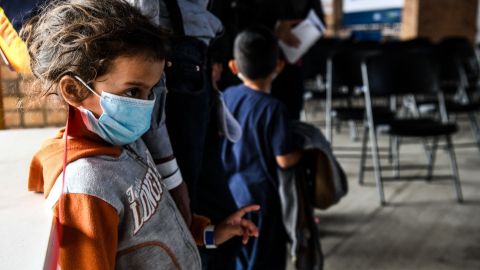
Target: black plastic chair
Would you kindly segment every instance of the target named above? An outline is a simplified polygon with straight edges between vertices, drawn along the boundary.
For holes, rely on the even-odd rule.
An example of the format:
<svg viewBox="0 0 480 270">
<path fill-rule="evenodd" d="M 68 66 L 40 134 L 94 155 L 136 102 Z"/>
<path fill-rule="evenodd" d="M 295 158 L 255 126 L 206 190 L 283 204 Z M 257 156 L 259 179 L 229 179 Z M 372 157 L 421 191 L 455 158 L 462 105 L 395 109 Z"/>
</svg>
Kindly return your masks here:
<svg viewBox="0 0 480 270">
<path fill-rule="evenodd" d="M 302 58 L 304 82 L 308 82 L 305 86 L 305 96 L 309 102 L 304 103 L 304 108 L 305 118 L 307 118 L 308 113 L 315 110 L 316 105 L 325 101 L 326 95 L 326 83 L 327 59 L 343 46 L 344 42 L 339 39 L 333 38 L 323 38 L 313 45 L 312 47 Z"/>
<path fill-rule="evenodd" d="M 479 81 L 480 69 L 477 57 L 472 45 L 466 38 L 448 38 L 438 43 L 436 57 L 439 60 L 440 82 L 441 87 L 446 97 L 446 112 L 449 116 L 466 115 L 469 119 L 471 128 L 475 137 L 475 145 L 480 149 L 480 129 L 476 115 L 480 110 L 480 102 L 478 82 Z M 466 143 L 461 146 L 469 146 L 473 143 Z"/>
<path fill-rule="evenodd" d="M 356 133 L 356 122 L 363 121 L 365 114 L 364 106 L 358 102 L 361 97 L 360 93 L 363 86 L 361 67 L 362 62 L 369 56 L 380 53 L 379 44 L 370 42 L 361 42 L 357 43 L 353 43 L 345 47 L 338 51 L 327 60 L 327 67 L 326 82 L 327 86 L 326 99 L 326 134 L 329 141 L 333 144 L 333 122 L 348 122 L 353 125 Z M 342 104 L 334 106 L 333 101 Z M 375 108 L 379 111 L 384 108 Z M 356 137 L 356 134 L 351 137 Z"/>
<path fill-rule="evenodd" d="M 406 52 L 426 52 L 430 51 L 433 47 L 434 45 L 429 39 L 425 38 L 415 38 L 415 39 L 392 41 L 384 43 L 382 47 L 383 50 L 389 52 L 393 53 Z"/>
<path fill-rule="evenodd" d="M 457 165 L 451 137 L 457 130 L 457 124 L 447 122 L 447 118 L 443 115 L 442 120 L 431 118 L 418 118 L 418 114 L 412 118 L 404 118 L 376 119 L 372 107 L 372 99 L 378 97 L 388 98 L 394 96 L 402 97 L 407 96 L 414 97 L 433 94 L 437 96 L 439 108 L 445 108 L 443 92 L 439 89 L 436 65 L 431 54 L 426 53 L 392 52 L 387 52 L 368 58 L 362 65 L 362 74 L 365 86 L 364 90 L 365 103 L 367 114 L 367 122 L 365 127 L 369 133 L 374 172 L 381 205 L 385 205 L 385 197 L 382 183 L 387 180 L 394 180 L 405 178 L 398 175 L 391 177 L 383 176 L 380 161 L 378 148 L 377 135 L 381 131 L 395 138 L 403 137 L 416 138 L 432 138 L 433 142 L 431 146 L 426 179 L 432 179 L 434 160 L 434 153 L 436 152 L 437 142 L 440 138 L 445 138 L 446 146 L 450 159 L 452 174 L 447 177 L 452 178 L 458 201 L 463 201 Z M 362 174 L 365 167 L 366 150 L 367 139 L 362 141 L 362 157 L 361 162 Z M 418 177 L 405 177 L 409 179 L 418 179 Z M 446 178 L 437 175 L 436 178 Z"/>
<path fill-rule="evenodd" d="M 355 131 L 351 137 L 356 139 L 356 122 L 364 120 L 365 111 L 363 105 L 359 104 L 355 105 L 353 101 L 358 98 L 356 90 L 361 89 L 363 85 L 361 70 L 361 63 L 369 56 L 377 54 L 383 51 L 396 52 L 428 52 L 432 51 L 433 45 L 430 40 L 423 38 L 419 38 L 403 41 L 394 41 L 381 44 L 381 43 L 373 41 L 366 41 L 347 43 L 340 49 L 330 56 L 327 62 L 326 79 L 327 88 L 326 105 L 326 132 L 327 138 L 331 143 L 333 139 L 333 122 L 349 122 Z M 375 106 L 374 111 L 376 115 L 389 115 L 388 106 L 394 106 L 395 100 L 387 102 L 391 104 L 383 106 Z M 342 106 L 333 106 L 332 101 L 344 101 Z M 390 152 L 389 154 L 390 161 L 392 158 Z"/>
<path fill-rule="evenodd" d="M 463 37 L 449 37 L 440 41 L 439 45 L 442 49 L 443 53 L 456 57 L 461 61 L 461 65 L 464 67 L 470 86 L 477 86 L 480 78 L 480 68 L 474 46 L 469 40 Z"/>
<path fill-rule="evenodd" d="M 325 92 L 325 86 L 327 67 L 327 61 L 329 57 L 344 46 L 344 42 L 339 39 L 331 38 L 324 38 L 316 42 L 312 47 L 302 58 L 304 80 L 317 80 L 317 88 L 313 91 L 321 92 Z"/>
</svg>

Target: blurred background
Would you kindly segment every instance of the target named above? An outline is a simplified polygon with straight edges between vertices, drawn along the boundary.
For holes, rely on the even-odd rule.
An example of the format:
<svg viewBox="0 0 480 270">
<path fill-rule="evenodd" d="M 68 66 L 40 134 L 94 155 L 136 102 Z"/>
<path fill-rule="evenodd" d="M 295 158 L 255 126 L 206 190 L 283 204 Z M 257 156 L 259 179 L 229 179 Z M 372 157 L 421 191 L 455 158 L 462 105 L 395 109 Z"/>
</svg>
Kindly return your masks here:
<svg viewBox="0 0 480 270">
<path fill-rule="evenodd" d="M 334 151 L 347 175 L 350 193 L 337 204 L 327 210 L 315 210 L 325 259 L 325 269 L 480 269 L 480 130 L 477 119 L 480 108 L 480 0 L 322 0 L 326 29 L 324 36 L 316 42 L 297 64 L 302 66 L 305 92 L 301 119 L 320 127 L 334 147 Z M 381 207 L 373 168 L 367 169 L 364 163 L 367 156 L 367 165 L 371 165 L 371 150 L 367 150 L 365 126 L 368 122 L 364 115 L 365 102 L 362 90 L 365 85 L 361 76 L 360 64 L 368 57 L 378 52 L 432 52 L 440 61 L 443 71 L 440 83 L 446 94 L 448 119 L 458 125 L 458 132 L 452 135 L 463 192 L 464 204 L 457 203 L 459 195 L 449 176 L 447 181 L 408 181 L 385 184 L 387 207 Z M 0 236 L 6 240 L 2 249 L 9 252 L 1 254 L 0 259 L 13 261 L 10 266 L 28 263 L 17 254 L 19 249 L 32 248 L 38 233 L 27 238 L 23 232 L 38 220 L 31 205 L 39 205 L 42 200 L 27 193 L 25 185 L 29 160 L 44 138 L 54 135 L 56 127 L 65 125 L 66 113 L 63 107 L 45 107 L 19 108 L 19 102 L 23 97 L 29 80 L 12 71 L 0 61 L 0 129 L 5 129 L 0 134 L 0 174 L 16 186 L 0 190 L 0 214 L 5 217 L 15 215 L 18 223 L 0 228 Z M 435 163 L 434 174 L 451 174 L 453 161 L 442 152 L 432 162 L 432 147 L 437 147 L 436 141 L 421 141 L 402 141 L 402 154 L 399 144 L 387 137 L 378 137 L 379 147 L 385 149 L 383 165 L 388 164 L 393 170 L 384 169 L 384 174 L 395 178 L 400 174 L 416 180 L 426 180 L 415 176 L 426 171 L 414 168 L 412 175 L 400 169 L 400 164 Z M 0 4 L 17 29 L 28 12 L 23 6 L 31 7 L 31 1 L 0 0 Z M 397 105 L 406 114 L 416 114 L 417 110 L 408 99 L 389 100 L 375 100 L 377 104 L 396 112 Z M 438 116 L 438 111 L 428 98 L 422 97 L 419 105 L 421 113 L 430 116 Z M 22 209 L 14 208 L 13 201 L 19 201 L 13 194 L 22 194 Z M 24 242 L 19 243 L 11 232 L 17 230 Z M 449 148 L 444 143 L 437 148 Z M 39 269 L 25 266 L 21 269 Z M 40 253 L 38 263 L 43 259 Z M 332 65 L 329 73 L 328 62 Z M 47 220 L 42 224 L 47 228 Z"/>
<path fill-rule="evenodd" d="M 329 39 L 341 39 L 381 41 L 393 41 L 426 38 L 433 42 L 437 42 L 445 38 L 453 36 L 466 38 L 477 50 L 477 44 L 480 40 L 480 33 L 476 30 L 480 27 L 479 0 L 339 0 L 322 0 L 325 16 L 326 30 L 325 37 Z M 1 87 L 0 96 L 0 129 L 38 127 L 63 125 L 66 113 L 55 108 L 49 109 L 33 108 L 18 110 L 17 104 L 24 94 L 23 88 L 26 81 L 20 81 L 18 75 L 2 64 L 0 72 Z M 34 1 L 13 1 L 1 0 L 0 4 L 4 9 L 15 27 L 19 29 L 23 18 L 27 15 Z M 307 69 L 305 73 L 311 73 L 316 71 Z M 303 58 L 311 58 L 308 54 Z M 311 50 L 315 51 L 315 45 Z M 317 47 L 321 47 L 320 43 Z"/>
</svg>

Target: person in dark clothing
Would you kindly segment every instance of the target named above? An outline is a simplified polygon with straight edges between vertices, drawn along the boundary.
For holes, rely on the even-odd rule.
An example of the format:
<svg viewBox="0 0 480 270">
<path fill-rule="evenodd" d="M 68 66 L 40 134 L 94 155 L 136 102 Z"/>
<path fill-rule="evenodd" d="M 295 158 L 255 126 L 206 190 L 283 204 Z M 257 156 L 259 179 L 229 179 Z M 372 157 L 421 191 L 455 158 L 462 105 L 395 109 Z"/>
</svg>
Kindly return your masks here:
<svg viewBox="0 0 480 270">
<path fill-rule="evenodd" d="M 36 7 L 46 1 L 44 0 L 28 0 L 18 1 L 4 0 L 0 0 L 0 5 L 4 10 L 6 14 L 12 23 L 12 24 L 17 31 L 17 33 L 20 29 L 24 20 L 31 16 L 32 13 L 36 12 Z"/>
<path fill-rule="evenodd" d="M 165 70 L 168 92 L 165 104 L 165 121 L 171 143 L 171 154 L 175 156 L 182 175 L 188 189 L 191 210 L 209 217 L 214 225 L 229 215 L 236 207 L 225 180 L 220 157 L 220 138 L 218 129 L 215 90 L 212 85 L 209 57 L 209 47 L 212 41 L 222 30 L 221 22 L 208 11 L 209 0 L 127 0 L 138 8 L 146 15 L 157 24 L 169 29 L 173 32 L 171 46 L 171 52 L 168 56 Z M 241 245 L 240 241 L 235 239 L 215 249 L 200 248 L 203 269 L 234 269 L 234 257 Z"/>
<path fill-rule="evenodd" d="M 229 186 L 238 208 L 254 203 L 261 206 L 260 212 L 249 216 L 259 229 L 259 239 L 252 239 L 237 257 L 236 269 L 285 269 L 286 261 L 286 244 L 288 239 L 283 225 L 279 194 L 277 190 L 278 184 L 277 168 L 288 168 L 295 165 L 301 157 L 301 152 L 295 149 L 290 117 L 284 105 L 278 100 L 270 95 L 271 84 L 273 80 L 283 67 L 284 62 L 279 59 L 279 49 L 277 40 L 267 28 L 248 28 L 239 34 L 235 41 L 234 58 L 229 65 L 233 73 L 240 77 L 243 83 L 226 89 L 223 95 L 226 106 L 238 121 L 242 129 L 242 138 L 236 144 L 224 139 L 222 146 L 222 159 Z"/>
<path fill-rule="evenodd" d="M 223 63 L 226 68 L 228 60 L 232 59 L 233 53 L 232 51 L 234 38 L 239 32 L 249 27 L 256 25 L 262 25 L 274 32 L 277 37 L 288 45 L 295 47 L 299 44 L 298 40 L 291 32 L 291 28 L 302 19 L 305 18 L 310 9 L 314 9 L 318 16 L 323 20 L 323 11 L 320 0 L 226 0 L 222 1 L 214 1 L 212 8 L 212 12 L 221 20 L 224 25 L 224 35 L 213 44 L 214 50 L 223 52 Z M 303 97 L 304 89 L 301 62 L 287 65 L 273 83 L 272 90 L 272 95 L 284 103 L 292 119 L 300 119 L 300 112 L 303 107 Z M 237 78 L 230 73 L 225 67 L 219 85 L 220 90 L 239 82 Z"/>
</svg>

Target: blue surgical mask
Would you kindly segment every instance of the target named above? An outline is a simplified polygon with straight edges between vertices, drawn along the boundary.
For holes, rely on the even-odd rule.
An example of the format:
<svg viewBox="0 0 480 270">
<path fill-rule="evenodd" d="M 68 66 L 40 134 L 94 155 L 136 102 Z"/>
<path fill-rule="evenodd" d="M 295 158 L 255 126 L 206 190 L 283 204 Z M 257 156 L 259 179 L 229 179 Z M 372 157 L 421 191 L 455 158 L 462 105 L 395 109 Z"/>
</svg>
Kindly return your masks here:
<svg viewBox="0 0 480 270">
<path fill-rule="evenodd" d="M 75 78 L 85 86 L 89 90 L 100 98 L 100 104 L 103 110 L 102 115 L 97 119 L 93 113 L 85 108 L 80 108 L 84 122 L 89 130 L 95 133 L 111 144 L 119 146 L 132 143 L 138 139 L 150 128 L 151 122 L 151 116 L 155 102 L 155 96 L 148 100 L 143 100 L 116 95 L 103 91 L 100 96 L 80 78 L 76 75 Z"/>
</svg>

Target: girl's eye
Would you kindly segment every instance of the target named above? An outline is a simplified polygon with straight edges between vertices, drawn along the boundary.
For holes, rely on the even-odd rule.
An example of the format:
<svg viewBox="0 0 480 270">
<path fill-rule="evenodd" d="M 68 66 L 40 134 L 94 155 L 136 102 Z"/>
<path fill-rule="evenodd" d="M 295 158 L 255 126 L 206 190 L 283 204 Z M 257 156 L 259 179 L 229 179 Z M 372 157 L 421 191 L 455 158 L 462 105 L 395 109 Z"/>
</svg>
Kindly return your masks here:
<svg viewBox="0 0 480 270">
<path fill-rule="evenodd" d="M 125 96 L 132 97 L 136 97 L 138 96 L 140 91 L 139 90 L 138 88 L 131 88 L 133 89 L 129 89 L 125 94 Z"/>
</svg>

